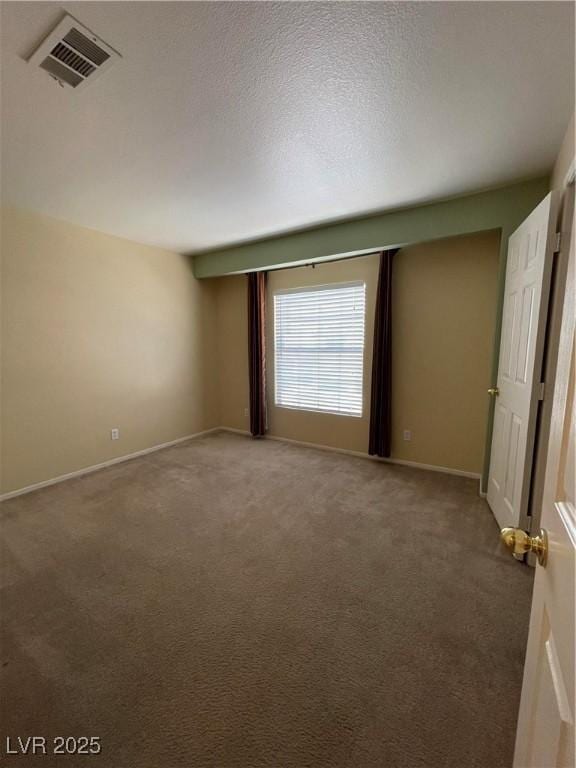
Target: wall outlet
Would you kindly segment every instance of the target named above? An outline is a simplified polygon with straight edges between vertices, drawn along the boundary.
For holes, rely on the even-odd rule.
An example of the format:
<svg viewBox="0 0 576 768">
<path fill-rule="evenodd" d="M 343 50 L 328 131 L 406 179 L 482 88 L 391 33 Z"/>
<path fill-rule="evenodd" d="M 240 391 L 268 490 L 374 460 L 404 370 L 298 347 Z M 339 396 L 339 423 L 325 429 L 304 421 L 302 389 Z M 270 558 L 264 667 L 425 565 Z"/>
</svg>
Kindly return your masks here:
<svg viewBox="0 0 576 768">
<path fill-rule="evenodd" d="M 118 428 L 115 428 L 111 429 L 111 440 L 118 440 L 120 435 L 119 434 L 119 430 Z"/>
<path fill-rule="evenodd" d="M 406 441 L 411 441 L 412 439 L 412 434 L 411 430 L 404 430 L 403 433 L 403 440 Z"/>
<path fill-rule="evenodd" d="M 244 411 L 244 416 L 249 416 L 249 408 L 245 408 Z"/>
</svg>

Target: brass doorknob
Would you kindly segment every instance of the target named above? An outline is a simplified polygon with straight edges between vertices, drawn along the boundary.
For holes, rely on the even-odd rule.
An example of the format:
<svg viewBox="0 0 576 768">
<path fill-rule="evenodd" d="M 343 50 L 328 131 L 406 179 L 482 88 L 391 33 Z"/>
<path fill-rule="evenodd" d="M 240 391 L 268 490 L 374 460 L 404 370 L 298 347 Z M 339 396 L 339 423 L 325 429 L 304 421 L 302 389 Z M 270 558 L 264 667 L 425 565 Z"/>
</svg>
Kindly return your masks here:
<svg viewBox="0 0 576 768">
<path fill-rule="evenodd" d="M 536 554 L 540 565 L 544 567 L 546 565 L 548 553 L 548 537 L 546 531 L 541 528 L 538 536 L 531 537 L 527 532 L 520 529 L 511 527 L 501 529 L 500 536 L 501 540 L 510 551 L 516 555 L 521 555 L 531 551 Z"/>
<path fill-rule="evenodd" d="M 493 388 L 490 388 L 486 391 L 492 396 L 498 396 L 500 393 L 498 386 Z"/>
</svg>

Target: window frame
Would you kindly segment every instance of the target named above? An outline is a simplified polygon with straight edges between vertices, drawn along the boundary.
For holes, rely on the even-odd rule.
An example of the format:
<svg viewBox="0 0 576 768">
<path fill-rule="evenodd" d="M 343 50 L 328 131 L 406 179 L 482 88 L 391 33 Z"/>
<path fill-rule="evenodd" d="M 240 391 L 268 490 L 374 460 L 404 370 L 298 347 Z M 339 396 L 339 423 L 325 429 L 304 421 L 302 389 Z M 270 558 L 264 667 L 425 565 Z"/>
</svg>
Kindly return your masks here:
<svg viewBox="0 0 576 768">
<path fill-rule="evenodd" d="M 339 282 L 326 283 L 289 288 L 280 288 L 273 291 L 272 312 L 272 335 L 274 368 L 273 393 L 274 407 L 289 410 L 355 419 L 360 419 L 364 417 L 365 411 L 365 365 L 367 318 L 367 283 L 365 279 L 358 279 Z M 304 407 L 306 406 L 286 405 L 277 402 L 278 382 L 278 374 L 276 332 L 276 297 L 282 295 L 324 291 L 342 288 L 352 288 L 361 286 L 364 290 L 364 307 L 362 327 L 363 332 L 362 347 L 361 382 L 360 390 L 361 394 L 360 409 L 359 413 Z"/>
</svg>

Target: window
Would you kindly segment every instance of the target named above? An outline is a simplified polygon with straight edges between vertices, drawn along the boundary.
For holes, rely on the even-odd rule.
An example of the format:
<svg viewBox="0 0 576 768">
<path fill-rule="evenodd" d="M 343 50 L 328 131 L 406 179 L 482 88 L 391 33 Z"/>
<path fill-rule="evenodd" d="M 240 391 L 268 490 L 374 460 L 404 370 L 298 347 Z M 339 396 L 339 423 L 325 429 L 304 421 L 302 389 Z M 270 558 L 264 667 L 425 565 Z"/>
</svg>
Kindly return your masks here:
<svg viewBox="0 0 576 768">
<path fill-rule="evenodd" d="M 365 283 L 333 285 L 277 292 L 274 296 L 275 374 L 275 405 L 284 407 L 357 416 L 362 416 L 363 365 L 365 306 Z"/>
</svg>

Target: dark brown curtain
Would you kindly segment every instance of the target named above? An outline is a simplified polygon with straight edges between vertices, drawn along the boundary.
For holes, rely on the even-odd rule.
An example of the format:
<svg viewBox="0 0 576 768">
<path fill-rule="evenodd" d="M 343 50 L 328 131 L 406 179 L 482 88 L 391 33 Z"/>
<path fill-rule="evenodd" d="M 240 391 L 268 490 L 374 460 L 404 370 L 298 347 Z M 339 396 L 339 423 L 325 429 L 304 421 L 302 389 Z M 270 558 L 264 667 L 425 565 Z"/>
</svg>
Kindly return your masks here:
<svg viewBox="0 0 576 768">
<path fill-rule="evenodd" d="M 371 396 L 369 454 L 389 458 L 391 449 L 391 416 L 392 378 L 391 374 L 392 354 L 392 276 L 393 258 L 399 249 L 391 249 L 381 253 L 375 312 Z"/>
<path fill-rule="evenodd" d="M 265 434 L 267 426 L 265 365 L 266 365 L 265 334 L 266 288 L 266 272 L 248 273 L 248 326 L 249 348 L 249 379 L 250 401 L 250 432 L 255 437 L 259 437 Z"/>
</svg>

